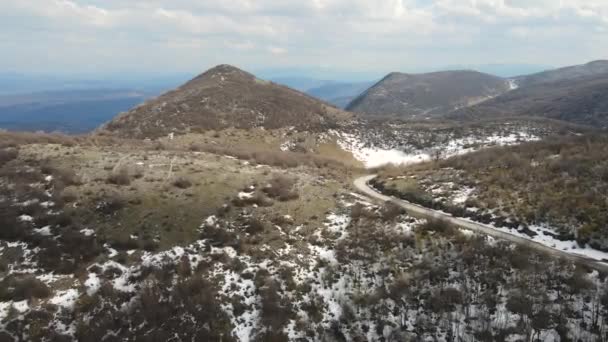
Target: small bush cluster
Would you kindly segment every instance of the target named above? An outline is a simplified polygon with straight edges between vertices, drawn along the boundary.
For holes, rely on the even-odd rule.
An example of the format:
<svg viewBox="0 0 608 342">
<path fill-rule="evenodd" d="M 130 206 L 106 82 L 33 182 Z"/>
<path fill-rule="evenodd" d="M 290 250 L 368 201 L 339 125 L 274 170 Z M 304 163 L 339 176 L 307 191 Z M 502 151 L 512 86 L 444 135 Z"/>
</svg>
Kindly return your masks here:
<svg viewBox="0 0 608 342">
<path fill-rule="evenodd" d="M 233 156 L 239 159 L 248 160 L 257 164 L 275 166 L 286 168 L 293 168 L 301 166 L 309 166 L 319 168 L 328 168 L 342 170 L 348 169 L 344 164 L 336 160 L 329 158 L 307 153 L 260 150 L 248 147 L 228 148 L 215 145 L 197 145 L 197 148 L 205 152 L 221 155 L 228 155 Z"/>
<path fill-rule="evenodd" d="M 121 167 L 111 171 L 106 180 L 108 184 L 111 184 L 123 186 L 129 185 L 131 182 L 131 177 L 128 168 L 124 167 Z"/>
<path fill-rule="evenodd" d="M 32 276 L 16 277 L 18 276 L 9 276 L 0 282 L 0 301 L 18 301 L 35 298 L 45 298 L 49 296 L 51 292 L 47 285 L 39 280 Z"/>
<path fill-rule="evenodd" d="M 172 184 L 176 187 L 182 189 L 186 189 L 191 187 L 192 186 L 192 182 L 188 179 L 184 177 L 179 177 L 175 179 Z"/>
<path fill-rule="evenodd" d="M 0 149 L 0 167 L 9 162 L 17 158 L 18 154 L 18 149 L 14 148 L 2 148 L 4 149 Z"/>
<path fill-rule="evenodd" d="M 27 132 L 12 132 L 2 131 L 0 134 L 0 148 L 9 147 L 16 147 L 21 145 L 36 144 L 60 144 L 66 146 L 74 146 L 81 138 L 58 134 L 37 133 Z"/>
<path fill-rule="evenodd" d="M 271 198 L 276 199 L 280 201 L 287 201 L 296 199 L 300 196 L 294 188 L 296 183 L 296 179 L 285 176 L 286 175 L 277 174 L 272 177 L 269 181 L 267 185 L 263 189 L 264 193 Z"/>
</svg>

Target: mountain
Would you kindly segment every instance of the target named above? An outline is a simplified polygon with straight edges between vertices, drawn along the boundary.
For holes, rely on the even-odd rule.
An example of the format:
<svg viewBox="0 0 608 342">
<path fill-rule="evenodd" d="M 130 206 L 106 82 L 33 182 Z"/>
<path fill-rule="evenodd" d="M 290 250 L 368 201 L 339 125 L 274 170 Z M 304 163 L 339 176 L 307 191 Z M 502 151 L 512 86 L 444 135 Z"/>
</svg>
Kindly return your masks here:
<svg viewBox="0 0 608 342">
<path fill-rule="evenodd" d="M 100 129 L 123 136 L 155 138 L 172 133 L 185 133 L 195 130 L 224 129 L 229 127 L 244 128 L 262 127 L 268 129 L 287 127 L 294 127 L 300 130 L 322 130 L 334 126 L 340 121 L 351 115 L 300 92 L 271 82 L 260 80 L 253 75 L 230 65 L 220 65 L 209 70 L 178 88 L 120 115 Z"/>
<path fill-rule="evenodd" d="M 568 80 L 585 77 L 590 77 L 606 73 L 608 73 L 608 60 L 597 60 L 581 65 L 570 66 L 557 69 L 549 70 L 534 74 L 515 77 L 514 80 L 519 87 L 524 87 L 538 84 L 558 81 L 563 80 Z"/>
<path fill-rule="evenodd" d="M 573 123 L 604 128 L 608 127 L 608 73 L 602 75 L 572 79 L 563 79 L 555 82 L 530 84 L 473 107 L 462 109 L 450 115 L 451 118 L 462 119 L 472 119 L 517 116 L 529 116 L 542 117 L 561 120 Z"/>
<path fill-rule="evenodd" d="M 312 89 L 335 83 L 335 81 L 301 77 L 278 77 L 276 78 L 270 78 L 271 81 L 280 85 L 283 85 L 302 92 L 306 92 Z"/>
<path fill-rule="evenodd" d="M 509 91 L 510 85 L 508 81 L 498 77 L 474 71 L 444 71 L 424 74 L 417 74 L 391 73 L 358 97 L 347 106 L 347 110 L 372 115 L 390 115 L 402 118 L 408 118 L 441 116 L 458 108 L 469 106 L 483 101 Z"/>
<path fill-rule="evenodd" d="M 341 108 L 344 108 L 355 98 L 374 84 L 374 82 L 358 82 L 354 83 L 338 82 L 330 83 L 314 88 L 307 90 L 306 93 L 310 95 L 328 102 Z"/>
<path fill-rule="evenodd" d="M 66 133 L 83 133 L 93 130 L 101 124 L 108 121 L 117 114 L 141 103 L 153 94 L 134 90 L 124 89 L 88 89 L 86 90 L 68 90 L 0 96 L 0 128 L 11 130 L 26 131 L 44 131 L 48 132 L 59 131 Z"/>
<path fill-rule="evenodd" d="M 118 74 L 72 75 L 59 74 L 53 75 L 43 75 L 23 73 L 7 72 L 0 72 L 0 96 L 29 94 L 46 92 L 51 93 L 66 91 L 91 90 L 92 91 L 112 89 L 136 89 L 150 93 L 159 94 L 175 87 L 192 77 L 193 76 L 180 73 L 170 74 L 145 74 L 133 72 Z"/>
<path fill-rule="evenodd" d="M 528 75 L 551 69 L 553 69 L 553 67 L 545 65 L 527 64 L 457 64 L 455 65 L 449 65 L 444 68 L 436 70 L 475 70 L 480 72 L 498 76 L 505 78 L 509 78 L 521 75 Z"/>
</svg>

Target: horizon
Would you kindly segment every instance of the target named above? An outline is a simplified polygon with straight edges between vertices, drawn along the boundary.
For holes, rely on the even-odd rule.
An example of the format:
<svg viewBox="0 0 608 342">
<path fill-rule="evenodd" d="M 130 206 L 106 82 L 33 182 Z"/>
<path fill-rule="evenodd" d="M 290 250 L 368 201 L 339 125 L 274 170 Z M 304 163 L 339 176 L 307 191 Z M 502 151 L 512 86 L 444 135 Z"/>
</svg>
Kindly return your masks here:
<svg viewBox="0 0 608 342">
<path fill-rule="evenodd" d="M 144 1 L 54 0 L 43 2 L 32 0 L 13 2 L 2 0 L 0 4 L 0 19 L 4 24 L 0 48 L 13 53 L 0 55 L 3 70 L 24 73 L 67 75 L 162 74 L 196 74 L 219 64 L 230 64 L 265 77 L 277 70 L 292 71 L 287 77 L 327 74 L 329 80 L 341 75 L 359 74 L 360 80 L 396 71 L 415 73 L 445 69 L 450 66 L 512 65 L 553 67 L 580 64 L 608 56 L 608 3 L 598 0 L 573 0 L 556 2 L 543 0 L 526 1 L 400 0 L 372 1 L 316 0 L 285 3 L 271 0 L 259 1 L 234 0 L 221 3 L 210 1 Z"/>
</svg>

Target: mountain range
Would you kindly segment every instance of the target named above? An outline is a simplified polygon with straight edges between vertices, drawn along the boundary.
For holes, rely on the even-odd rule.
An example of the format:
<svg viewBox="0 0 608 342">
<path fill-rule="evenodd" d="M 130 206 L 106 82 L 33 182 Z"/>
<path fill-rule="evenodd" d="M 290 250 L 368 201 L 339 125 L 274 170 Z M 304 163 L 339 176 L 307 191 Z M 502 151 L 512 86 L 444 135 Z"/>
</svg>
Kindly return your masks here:
<svg viewBox="0 0 608 342">
<path fill-rule="evenodd" d="M 507 80 L 494 76 L 473 71 L 445 71 L 423 74 L 406 74 L 395 72 L 388 75 L 357 98 L 346 107 L 350 111 L 371 115 L 388 116 L 396 116 L 402 118 L 424 118 L 441 116 L 456 109 L 478 103 L 506 92 L 511 88 Z"/>
<path fill-rule="evenodd" d="M 537 116 L 602 127 L 606 126 L 605 81 L 608 76 L 608 61 L 599 60 L 585 64 L 544 71 L 533 74 L 505 78 L 469 70 L 459 70 L 414 74 L 391 72 L 378 82 L 346 82 L 297 77 L 283 77 L 267 82 L 234 67 L 224 66 L 217 67 L 158 99 L 154 99 L 138 108 L 133 107 L 158 94 L 158 90 L 137 90 L 133 88 L 89 88 L 100 82 L 62 82 L 67 89 L 61 90 L 0 95 L 0 127 L 11 130 L 56 131 L 71 133 L 84 133 L 92 130 L 121 112 L 129 112 L 131 117 L 143 112 L 159 116 L 154 124 L 164 134 L 169 131 L 161 127 L 168 122 L 182 122 L 168 130 L 186 131 L 190 128 L 210 128 L 231 125 L 238 127 L 270 127 L 279 122 L 287 122 L 296 117 L 305 121 L 311 118 L 311 127 L 327 121 L 325 110 L 335 112 L 337 107 L 356 113 L 362 118 L 388 117 L 409 120 L 446 119 L 462 121 L 521 116 Z M 7 74 L 0 81 L 9 90 L 10 83 L 28 85 L 34 81 L 13 74 Z M 53 83 L 54 78 L 40 78 L 40 87 Z M 211 80 L 218 70 L 232 70 L 217 79 Z M 110 127 L 126 123 L 123 117 L 111 121 Z M 149 133 L 157 129 L 140 127 Z M 165 108 L 160 105 L 165 102 L 170 105 Z M 211 101 L 203 105 L 203 99 Z M 183 113 L 193 114 L 191 118 Z"/>
<path fill-rule="evenodd" d="M 573 123 L 604 127 L 608 126 L 608 103 L 606 85 L 608 81 L 608 62 L 600 60 L 581 65 L 567 67 L 511 78 L 503 78 L 472 71 L 452 71 L 423 74 L 413 74 L 391 73 L 357 98 L 347 106 L 347 110 L 353 111 L 369 117 L 388 116 L 404 119 L 448 119 L 465 120 L 490 119 L 499 117 L 536 116 L 562 120 Z"/>
</svg>

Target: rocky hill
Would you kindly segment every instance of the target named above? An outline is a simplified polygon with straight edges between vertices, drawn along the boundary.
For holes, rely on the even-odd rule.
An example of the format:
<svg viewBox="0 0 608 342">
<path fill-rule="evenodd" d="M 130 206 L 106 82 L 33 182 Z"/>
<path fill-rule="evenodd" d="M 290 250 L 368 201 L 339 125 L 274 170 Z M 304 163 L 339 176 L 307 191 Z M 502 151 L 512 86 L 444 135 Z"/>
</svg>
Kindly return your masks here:
<svg viewBox="0 0 608 342">
<path fill-rule="evenodd" d="M 413 74 L 391 73 L 352 102 L 346 108 L 351 111 L 373 115 L 388 115 L 403 118 L 421 118 L 441 116 L 456 109 L 473 105 L 497 96 L 510 90 L 510 84 L 507 80 L 494 76 L 473 71 L 446 71 L 423 74 Z"/>
<path fill-rule="evenodd" d="M 120 115 L 99 130 L 123 136 L 142 138 L 155 138 L 172 133 L 185 133 L 193 131 L 225 129 L 229 127 L 242 128 L 262 127 L 268 129 L 291 127 L 301 130 L 321 130 L 332 127 L 351 115 L 332 106 L 292 89 L 259 79 L 253 75 L 229 65 L 220 65 L 209 70 L 178 88 Z"/>
<path fill-rule="evenodd" d="M 584 77 L 591 77 L 603 74 L 608 73 L 608 60 L 597 60 L 581 65 L 570 66 L 529 75 L 520 76 L 514 78 L 515 83 L 520 87 L 524 87 L 544 83 L 554 82 L 564 80 L 571 80 Z"/>
<path fill-rule="evenodd" d="M 460 110 L 451 115 L 452 118 L 467 119 L 492 118 L 514 116 L 534 116 L 561 120 L 577 124 L 588 125 L 600 128 L 608 127 L 608 73 L 597 76 L 564 80 L 548 83 L 541 83 L 523 87 L 473 107 Z"/>
</svg>

